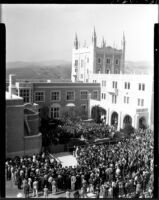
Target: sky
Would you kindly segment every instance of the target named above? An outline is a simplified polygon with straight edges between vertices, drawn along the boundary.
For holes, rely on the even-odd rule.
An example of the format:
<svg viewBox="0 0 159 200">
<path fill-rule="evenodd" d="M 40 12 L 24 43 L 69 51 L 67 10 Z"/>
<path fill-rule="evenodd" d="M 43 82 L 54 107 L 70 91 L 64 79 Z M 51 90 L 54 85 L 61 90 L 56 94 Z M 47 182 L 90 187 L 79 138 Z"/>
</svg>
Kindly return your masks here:
<svg viewBox="0 0 159 200">
<path fill-rule="evenodd" d="M 6 24 L 6 58 L 7 62 L 12 61 L 31 61 L 35 62 L 38 61 L 61 60 L 71 61 L 72 57 L 72 50 L 76 32 L 81 45 L 85 44 L 90 45 L 94 27 L 97 35 L 97 43 L 99 47 L 101 45 L 102 37 L 104 37 L 106 41 L 106 45 L 111 46 L 115 43 L 116 47 L 120 49 L 122 37 L 124 32 L 126 40 L 126 53 L 125 57 L 126 61 L 148 61 L 153 62 L 153 48 L 154 28 L 154 24 L 158 22 L 158 10 L 157 5 L 148 4 L 138 5 L 132 5 L 124 4 L 126 5 L 96 4 L 74 5 L 72 4 L 68 5 L 48 4 L 44 5 L 32 4 L 28 5 L 22 4 L 21 5 L 15 4 L 2 5 L 2 22 Z"/>
</svg>

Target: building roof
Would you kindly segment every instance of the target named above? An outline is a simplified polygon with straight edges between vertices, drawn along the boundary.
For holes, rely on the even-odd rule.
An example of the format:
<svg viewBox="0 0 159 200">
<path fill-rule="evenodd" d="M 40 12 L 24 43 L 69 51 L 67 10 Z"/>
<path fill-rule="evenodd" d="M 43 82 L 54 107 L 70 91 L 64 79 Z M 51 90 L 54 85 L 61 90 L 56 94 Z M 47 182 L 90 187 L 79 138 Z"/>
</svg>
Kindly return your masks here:
<svg viewBox="0 0 159 200">
<path fill-rule="evenodd" d="M 5 96 L 6 100 L 12 100 L 10 99 L 18 100 L 22 100 L 23 98 L 18 96 L 14 94 L 10 95 L 10 93 L 6 91 Z"/>
</svg>

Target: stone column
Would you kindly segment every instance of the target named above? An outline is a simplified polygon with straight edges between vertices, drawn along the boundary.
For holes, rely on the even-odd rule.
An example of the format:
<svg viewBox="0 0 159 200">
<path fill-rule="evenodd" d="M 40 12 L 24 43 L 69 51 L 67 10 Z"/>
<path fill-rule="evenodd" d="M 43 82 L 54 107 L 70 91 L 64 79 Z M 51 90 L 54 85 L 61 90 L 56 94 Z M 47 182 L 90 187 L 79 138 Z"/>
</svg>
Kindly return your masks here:
<svg viewBox="0 0 159 200">
<path fill-rule="evenodd" d="M 92 118 L 91 117 L 91 107 L 90 103 L 91 97 L 91 93 L 89 93 L 88 96 L 88 119 Z"/>
<path fill-rule="evenodd" d="M 111 125 L 111 111 L 109 111 L 109 125 Z"/>
</svg>

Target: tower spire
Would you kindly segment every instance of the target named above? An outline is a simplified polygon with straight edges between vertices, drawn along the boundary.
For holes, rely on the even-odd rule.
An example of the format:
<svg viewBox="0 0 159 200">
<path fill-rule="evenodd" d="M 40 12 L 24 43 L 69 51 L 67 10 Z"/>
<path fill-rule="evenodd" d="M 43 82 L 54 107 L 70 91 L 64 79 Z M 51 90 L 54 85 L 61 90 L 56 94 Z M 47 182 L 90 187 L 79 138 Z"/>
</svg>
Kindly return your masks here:
<svg viewBox="0 0 159 200">
<path fill-rule="evenodd" d="M 103 36 L 102 39 L 102 47 L 105 47 L 105 41 Z"/>
<path fill-rule="evenodd" d="M 92 39 L 92 43 L 95 45 L 93 46 L 96 46 L 97 38 L 95 29 L 95 25 L 94 28 Z"/>
<path fill-rule="evenodd" d="M 76 32 L 75 34 L 75 38 L 74 45 L 75 49 L 78 49 L 79 45 L 77 34 Z"/>
</svg>

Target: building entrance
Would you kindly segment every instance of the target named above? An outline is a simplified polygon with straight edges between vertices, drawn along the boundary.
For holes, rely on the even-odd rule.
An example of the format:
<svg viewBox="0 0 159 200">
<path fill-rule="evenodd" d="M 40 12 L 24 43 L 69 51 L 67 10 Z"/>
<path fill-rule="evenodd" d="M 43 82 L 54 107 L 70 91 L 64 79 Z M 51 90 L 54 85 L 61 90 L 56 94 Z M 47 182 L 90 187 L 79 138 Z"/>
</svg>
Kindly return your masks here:
<svg viewBox="0 0 159 200">
<path fill-rule="evenodd" d="M 131 116 L 127 115 L 124 117 L 123 124 L 123 128 L 124 128 L 129 125 L 133 126 L 132 125 L 132 120 Z"/>
<path fill-rule="evenodd" d="M 115 126 L 117 129 L 118 123 L 118 113 L 117 112 L 113 112 L 111 118 L 111 125 Z"/>
<path fill-rule="evenodd" d="M 146 129 L 147 127 L 147 125 L 145 117 L 141 117 L 140 119 L 139 117 L 139 128 Z"/>
</svg>

